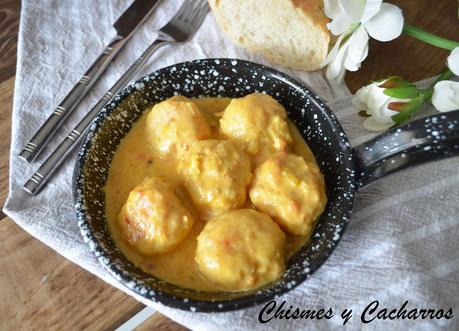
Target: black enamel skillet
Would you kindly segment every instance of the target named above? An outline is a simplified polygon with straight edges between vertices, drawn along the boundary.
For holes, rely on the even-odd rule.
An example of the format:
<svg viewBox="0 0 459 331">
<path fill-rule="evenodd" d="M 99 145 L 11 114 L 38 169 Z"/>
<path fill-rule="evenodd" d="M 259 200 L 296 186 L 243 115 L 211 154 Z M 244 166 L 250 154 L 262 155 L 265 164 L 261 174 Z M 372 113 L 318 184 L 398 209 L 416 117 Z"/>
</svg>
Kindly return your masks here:
<svg viewBox="0 0 459 331">
<path fill-rule="evenodd" d="M 172 307 L 194 311 L 227 311 L 257 305 L 280 295 L 297 286 L 322 265 L 338 243 L 350 219 L 355 193 L 362 187 L 384 176 L 405 168 L 426 162 L 459 155 L 459 111 L 441 114 L 414 121 L 399 128 L 393 129 L 356 147 L 351 147 L 345 133 L 333 114 L 313 92 L 296 80 L 268 67 L 246 61 L 231 59 L 207 59 L 181 63 L 161 69 L 142 78 L 122 91 L 105 107 L 94 121 L 78 155 L 74 175 L 74 191 L 76 212 L 83 237 L 100 261 L 121 283 L 143 297 Z M 289 260 L 287 270 L 279 280 L 255 292 L 237 293 L 209 293 L 186 289 L 165 282 L 145 273 L 126 259 L 116 247 L 106 226 L 104 193 L 103 189 L 113 155 L 120 142 L 146 108 L 175 94 L 180 94 L 190 97 L 239 97 L 256 92 L 267 92 L 285 106 L 289 117 L 296 125 L 313 152 L 326 179 L 328 202 L 309 243 L 303 247 Z"/>
</svg>

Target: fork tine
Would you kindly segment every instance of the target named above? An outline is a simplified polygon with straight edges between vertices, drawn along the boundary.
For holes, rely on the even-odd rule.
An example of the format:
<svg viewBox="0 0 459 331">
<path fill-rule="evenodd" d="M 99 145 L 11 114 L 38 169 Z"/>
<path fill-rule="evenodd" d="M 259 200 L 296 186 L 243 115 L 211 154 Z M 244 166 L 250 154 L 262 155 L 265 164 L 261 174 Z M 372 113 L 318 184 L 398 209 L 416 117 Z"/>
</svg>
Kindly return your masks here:
<svg viewBox="0 0 459 331">
<path fill-rule="evenodd" d="M 197 11 L 196 12 L 193 18 L 191 18 L 191 21 L 193 25 L 200 25 L 204 19 L 206 15 L 209 10 L 209 8 L 208 4 L 206 0 L 200 0 L 202 1 L 197 1 L 197 5 L 195 9 Z"/>
<path fill-rule="evenodd" d="M 187 13 L 185 18 L 184 16 L 184 20 L 190 22 L 192 22 L 196 14 L 197 9 L 200 3 L 200 0 L 196 0 L 198 1 L 193 1 L 193 3 L 189 11 Z"/>
<path fill-rule="evenodd" d="M 165 40 L 172 40 L 175 42 L 183 42 L 190 39 L 196 32 L 202 23 L 209 7 L 206 0 L 185 0 L 172 19 L 164 26 L 159 31 L 159 36 Z"/>
<path fill-rule="evenodd" d="M 192 22 L 191 21 L 195 14 L 196 6 L 196 4 L 200 1 L 193 1 L 193 2 L 186 14 L 184 15 L 183 19 L 188 22 Z"/>
<path fill-rule="evenodd" d="M 181 19 L 183 14 L 189 11 L 189 6 L 193 4 L 193 0 L 184 0 L 182 3 L 182 4 L 172 19 L 172 20 Z"/>
</svg>

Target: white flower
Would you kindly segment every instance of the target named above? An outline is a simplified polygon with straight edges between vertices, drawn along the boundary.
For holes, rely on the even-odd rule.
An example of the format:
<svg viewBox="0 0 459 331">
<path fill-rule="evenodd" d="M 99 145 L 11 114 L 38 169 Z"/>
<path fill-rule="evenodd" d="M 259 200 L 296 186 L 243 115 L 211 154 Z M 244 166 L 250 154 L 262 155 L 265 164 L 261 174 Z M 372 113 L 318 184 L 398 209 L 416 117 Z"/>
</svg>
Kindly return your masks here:
<svg viewBox="0 0 459 331">
<path fill-rule="evenodd" d="M 378 85 L 384 84 L 385 80 L 380 82 L 375 82 L 361 88 L 357 91 L 352 103 L 355 108 L 359 110 L 364 110 L 370 116 L 363 123 L 364 128 L 371 131 L 382 131 L 387 129 L 396 124 L 391 117 L 399 113 L 399 112 L 389 109 L 389 104 L 393 102 L 407 102 L 407 99 L 400 99 L 389 96 L 383 93 L 385 89 Z"/>
<path fill-rule="evenodd" d="M 434 87 L 434 92 L 432 96 L 432 103 L 437 110 L 441 112 L 446 112 L 455 110 L 459 109 L 459 82 L 447 81 L 439 81 Z"/>
<path fill-rule="evenodd" d="M 436 109 L 442 112 L 446 112 L 459 109 L 459 82 L 444 80 L 446 81 L 441 81 L 435 84 L 433 93 L 432 98 L 432 103 Z M 459 76 L 459 46 L 452 51 L 447 60 L 447 64 L 450 70 L 457 76 Z"/>
<path fill-rule="evenodd" d="M 456 47 L 447 58 L 447 64 L 450 70 L 457 76 L 459 76 L 459 47 Z"/>
<path fill-rule="evenodd" d="M 402 32 L 404 21 L 401 10 L 395 5 L 384 3 L 380 0 L 324 0 L 324 9 L 325 13 L 332 21 L 327 26 L 331 33 L 338 37 L 334 46 L 321 66 L 324 67 L 328 65 L 326 72 L 327 79 L 341 81 L 344 79 L 345 70 L 356 71 L 360 68 L 360 64 L 368 56 L 368 44 L 369 36 L 380 41 L 389 41 L 398 37 Z"/>
</svg>

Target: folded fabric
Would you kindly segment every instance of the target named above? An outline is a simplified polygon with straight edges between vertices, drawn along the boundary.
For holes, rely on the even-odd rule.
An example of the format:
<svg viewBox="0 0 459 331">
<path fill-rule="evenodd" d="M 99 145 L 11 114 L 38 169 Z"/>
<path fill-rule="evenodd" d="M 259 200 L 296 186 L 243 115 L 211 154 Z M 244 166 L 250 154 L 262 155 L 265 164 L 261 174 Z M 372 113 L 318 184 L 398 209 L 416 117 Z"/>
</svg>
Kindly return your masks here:
<svg viewBox="0 0 459 331">
<path fill-rule="evenodd" d="M 383 179 L 359 193 L 355 202 L 354 214 L 346 232 L 336 250 L 322 267 L 306 282 L 278 299 L 276 304 L 286 301 L 284 308 L 307 310 L 332 309 L 334 317 L 330 319 L 272 319 L 266 323 L 259 323 L 259 314 L 263 306 L 226 313 L 210 314 L 181 311 L 150 302 L 134 294 L 118 283 L 98 262 L 82 239 L 75 217 L 71 189 L 75 151 L 67 160 L 44 190 L 33 198 L 22 189 L 22 185 L 51 150 L 155 38 L 155 31 L 171 17 L 181 2 L 163 1 L 157 10 L 139 30 L 60 131 L 37 162 L 30 164 L 19 158 L 18 154 L 26 142 L 81 76 L 115 33 L 111 26 L 117 18 L 129 5 L 129 1 L 59 1 L 55 2 L 25 0 L 22 4 L 18 50 L 18 61 L 13 111 L 9 195 L 4 211 L 21 227 L 68 259 L 187 327 L 198 330 L 279 330 L 292 330 L 303 329 L 327 330 L 342 327 L 341 311 L 346 308 L 353 310 L 353 316 L 346 325 L 352 329 L 365 328 L 360 318 L 362 310 L 374 300 L 379 300 L 379 308 L 400 308 L 407 299 L 407 308 L 456 309 L 459 305 L 459 260 L 456 255 L 459 230 L 457 198 L 459 194 L 458 158 L 449 159 L 408 170 Z M 192 59 L 214 57 L 231 57 L 245 59 L 275 67 L 302 80 L 328 102 L 347 132 L 353 144 L 358 144 L 374 136 L 361 128 L 362 121 L 351 106 L 348 89 L 344 85 L 332 93 L 320 72 L 306 73 L 294 72 L 272 64 L 231 44 L 217 28 L 213 16 L 209 14 L 200 30 L 190 43 L 162 48 L 148 63 L 142 75 L 171 64 Z M 374 320 L 369 326 L 376 329 L 457 329 L 459 318 L 386 321 Z M 336 95 L 347 96 L 337 101 Z"/>
</svg>

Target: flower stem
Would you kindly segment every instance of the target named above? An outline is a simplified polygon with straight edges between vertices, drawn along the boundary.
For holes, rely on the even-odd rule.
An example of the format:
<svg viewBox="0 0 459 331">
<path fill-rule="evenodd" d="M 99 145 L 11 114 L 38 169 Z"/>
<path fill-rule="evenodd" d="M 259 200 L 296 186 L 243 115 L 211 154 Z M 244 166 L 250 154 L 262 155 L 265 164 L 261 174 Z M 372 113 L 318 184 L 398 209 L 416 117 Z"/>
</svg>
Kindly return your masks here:
<svg viewBox="0 0 459 331">
<path fill-rule="evenodd" d="M 433 87 L 431 87 L 424 89 L 420 89 L 419 92 L 422 97 L 423 101 L 427 101 L 431 100 L 433 93 Z"/>
<path fill-rule="evenodd" d="M 437 82 L 451 78 L 453 75 L 452 71 L 448 68 L 444 70 L 432 83 L 430 87 L 434 87 L 434 86 Z"/>
<path fill-rule="evenodd" d="M 459 42 L 446 39 L 430 33 L 412 25 L 407 23 L 405 23 L 403 30 L 405 34 L 427 43 L 438 47 L 443 49 L 452 50 L 459 46 Z"/>
</svg>

